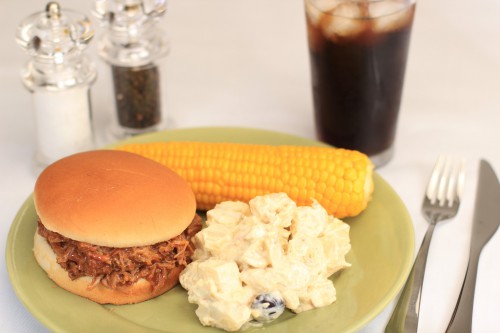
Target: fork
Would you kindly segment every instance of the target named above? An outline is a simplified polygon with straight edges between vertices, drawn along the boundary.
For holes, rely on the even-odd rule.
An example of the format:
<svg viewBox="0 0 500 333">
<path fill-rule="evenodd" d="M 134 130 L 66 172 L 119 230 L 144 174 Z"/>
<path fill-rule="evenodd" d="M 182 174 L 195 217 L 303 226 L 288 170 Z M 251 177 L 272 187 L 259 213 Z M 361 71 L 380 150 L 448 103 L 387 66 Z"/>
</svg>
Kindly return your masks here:
<svg viewBox="0 0 500 333">
<path fill-rule="evenodd" d="M 453 218 L 457 214 L 462 193 L 465 176 L 465 164 L 464 160 L 442 155 L 440 155 L 435 165 L 428 184 L 422 206 L 422 213 L 429 224 L 425 235 L 409 276 L 395 308 L 385 330 L 386 333 L 398 332 L 413 333 L 417 333 L 421 297 L 427 258 L 432 237 L 435 226 L 441 221 Z"/>
</svg>

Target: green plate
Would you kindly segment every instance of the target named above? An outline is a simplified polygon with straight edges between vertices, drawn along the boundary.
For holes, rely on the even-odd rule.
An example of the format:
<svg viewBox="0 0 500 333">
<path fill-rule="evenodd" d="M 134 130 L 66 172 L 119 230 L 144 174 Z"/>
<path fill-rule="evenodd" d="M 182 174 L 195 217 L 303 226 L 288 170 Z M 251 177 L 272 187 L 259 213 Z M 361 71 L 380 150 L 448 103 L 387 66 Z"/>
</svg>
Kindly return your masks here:
<svg viewBox="0 0 500 333">
<path fill-rule="evenodd" d="M 337 293 L 337 301 L 329 306 L 305 312 L 298 315 L 286 312 L 275 321 L 264 326 L 265 332 L 350 332 L 358 330 L 379 314 L 400 290 L 411 268 L 414 248 L 414 235 L 412 222 L 406 208 L 396 193 L 379 175 L 375 174 L 375 190 L 373 199 L 366 210 L 358 217 L 345 219 L 351 226 L 352 249 L 347 259 L 353 266 L 337 274 L 333 278 Z M 36 214 L 31 195 L 20 209 L 12 224 L 7 243 L 6 258 L 9 276 L 15 292 L 30 312 L 44 325 L 55 332 L 222 332 L 218 329 L 201 326 L 195 314 L 195 305 L 188 303 L 186 292 L 179 286 L 159 297 L 139 304 L 119 306 L 101 305 L 72 294 L 56 286 L 37 264 L 32 254 L 33 238 L 36 227 Z M 139 136 L 126 141 L 135 142 L 168 141 L 172 140 L 225 141 L 249 143 L 312 145 L 322 145 L 315 141 L 285 134 L 260 130 L 240 128 L 217 128 L 211 127 L 168 131 Z"/>
</svg>

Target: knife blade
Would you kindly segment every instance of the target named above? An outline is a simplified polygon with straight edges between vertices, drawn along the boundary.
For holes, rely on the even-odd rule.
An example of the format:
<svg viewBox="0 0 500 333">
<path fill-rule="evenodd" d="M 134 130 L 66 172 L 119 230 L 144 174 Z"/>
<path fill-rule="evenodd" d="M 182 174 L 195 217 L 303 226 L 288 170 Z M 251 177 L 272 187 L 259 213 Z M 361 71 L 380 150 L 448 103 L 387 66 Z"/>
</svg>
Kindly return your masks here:
<svg viewBox="0 0 500 333">
<path fill-rule="evenodd" d="M 459 295 L 455 309 L 446 332 L 448 333 L 471 332 L 472 328 L 472 319 L 474 295 L 478 264 L 481 251 L 495 233 L 500 223 L 500 184 L 496 175 L 490 164 L 485 160 L 480 160 L 479 174 L 474 212 L 469 258 L 468 265 L 461 291 Z"/>
</svg>

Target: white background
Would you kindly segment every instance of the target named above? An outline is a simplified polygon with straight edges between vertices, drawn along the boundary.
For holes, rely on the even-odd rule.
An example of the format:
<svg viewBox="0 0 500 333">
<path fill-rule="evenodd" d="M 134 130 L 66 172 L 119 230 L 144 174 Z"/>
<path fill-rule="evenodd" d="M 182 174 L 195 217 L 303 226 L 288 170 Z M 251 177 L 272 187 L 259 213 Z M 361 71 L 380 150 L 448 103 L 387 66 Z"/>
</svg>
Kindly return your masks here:
<svg viewBox="0 0 500 333">
<path fill-rule="evenodd" d="M 414 221 L 417 247 L 421 242 L 427 225 L 419 211 L 426 182 L 435 159 L 441 152 L 464 156 L 468 162 L 465 196 L 458 215 L 453 221 L 442 223 L 435 229 L 425 280 L 419 332 L 444 332 L 454 307 L 466 267 L 479 158 L 486 158 L 500 174 L 500 42 L 500 2 L 493 0 L 464 1 L 443 0 L 439 1 L 420 1 L 417 7 L 394 159 L 378 172 L 394 187 L 405 203 Z M 172 127 L 180 128 L 217 125 L 263 128 L 314 138 L 310 81 L 303 3 L 299 0 L 171 0 L 167 16 L 161 21 L 170 38 L 171 50 L 166 59 L 164 82 L 167 100 L 166 107 Z M 44 8 L 46 2 L 0 0 L 0 104 L 0 257 L 5 258 L 5 245 L 10 225 L 19 207 L 31 192 L 36 178 L 32 170 L 32 160 L 35 150 L 35 127 L 30 95 L 21 84 L 19 72 L 27 58 L 15 42 L 16 25 L 25 17 Z M 482 253 L 477 283 L 473 332 L 496 332 L 500 326 L 500 237 L 497 233 Z M 0 263 L 0 332 L 42 332 L 46 331 L 21 304 L 10 285 L 4 259 Z M 111 105 L 103 72 L 106 68 L 97 59 L 94 40 L 89 52 L 99 65 L 100 76 L 92 91 L 94 118 L 99 145 L 107 142 L 105 134 Z M 394 305 L 392 304 L 365 328 L 362 332 L 382 332 Z M 92 1 L 62 1 L 61 6 L 90 13 Z"/>
</svg>

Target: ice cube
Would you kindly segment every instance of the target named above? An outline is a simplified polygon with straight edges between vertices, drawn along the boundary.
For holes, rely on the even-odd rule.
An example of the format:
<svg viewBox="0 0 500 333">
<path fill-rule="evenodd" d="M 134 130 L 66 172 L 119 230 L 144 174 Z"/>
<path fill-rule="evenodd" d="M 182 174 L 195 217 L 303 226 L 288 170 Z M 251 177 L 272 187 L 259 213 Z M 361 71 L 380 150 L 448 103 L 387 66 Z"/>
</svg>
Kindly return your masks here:
<svg viewBox="0 0 500 333">
<path fill-rule="evenodd" d="M 368 2 L 362 1 L 355 1 L 351 2 L 343 2 L 339 4 L 333 9 L 332 14 L 334 16 L 355 19 L 367 18 L 369 14 L 368 7 Z"/>
<path fill-rule="evenodd" d="M 305 9 L 311 23 L 315 26 L 319 26 L 320 21 L 322 16 L 326 13 L 330 13 L 338 4 L 340 0 L 305 0 Z"/>
<path fill-rule="evenodd" d="M 308 4 L 314 7 L 318 10 L 322 12 L 327 13 L 329 12 L 338 5 L 345 0 L 306 0 L 306 4 Z"/>
<path fill-rule="evenodd" d="M 321 27 L 321 23 L 328 14 L 337 4 L 339 0 L 305 0 L 305 8 L 307 19 L 307 28 L 309 45 L 310 49 L 318 51 L 322 49 L 325 41 L 325 37 Z"/>
<path fill-rule="evenodd" d="M 337 5 L 331 13 L 331 15 L 325 15 L 321 23 L 324 33 L 332 39 L 334 39 L 339 36 L 342 37 L 355 37 L 366 29 L 365 19 L 367 14 L 366 7 L 363 3 L 351 2 L 353 3 L 344 3 Z"/>
<path fill-rule="evenodd" d="M 316 26 L 320 23 L 319 22 L 322 14 L 323 13 L 314 6 L 307 2 L 305 4 L 305 10 L 307 17 L 308 21 L 314 26 Z"/>
<path fill-rule="evenodd" d="M 375 18 L 392 14 L 401 10 L 407 7 L 407 1 L 403 0 L 387 0 L 383 1 L 374 2 L 369 4 L 369 11 L 370 17 Z"/>
<path fill-rule="evenodd" d="M 399 29 L 410 22 L 413 10 L 409 1 L 397 0 L 377 2 L 370 5 L 369 11 L 371 16 L 374 18 L 373 23 L 373 32 L 387 32 Z"/>
</svg>

